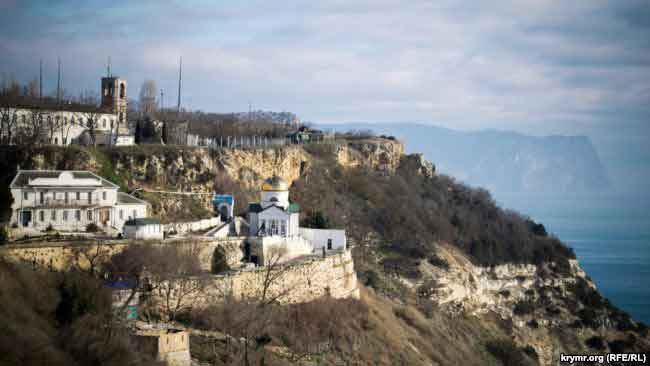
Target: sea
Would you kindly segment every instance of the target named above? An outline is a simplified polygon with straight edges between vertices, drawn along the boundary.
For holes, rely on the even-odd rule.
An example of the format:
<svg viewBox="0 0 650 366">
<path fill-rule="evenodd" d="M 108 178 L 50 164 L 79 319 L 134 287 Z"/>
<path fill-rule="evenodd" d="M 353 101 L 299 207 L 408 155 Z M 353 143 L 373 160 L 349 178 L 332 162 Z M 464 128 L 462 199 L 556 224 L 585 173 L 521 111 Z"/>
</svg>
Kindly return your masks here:
<svg viewBox="0 0 650 366">
<path fill-rule="evenodd" d="M 516 193 L 494 193 L 493 198 L 501 207 L 515 210 L 543 224 L 547 230 L 573 249 L 582 267 L 595 283 L 600 292 L 614 304 L 632 316 L 636 320 L 650 325 L 650 195 L 646 196 L 619 194 L 536 195 Z"/>
</svg>

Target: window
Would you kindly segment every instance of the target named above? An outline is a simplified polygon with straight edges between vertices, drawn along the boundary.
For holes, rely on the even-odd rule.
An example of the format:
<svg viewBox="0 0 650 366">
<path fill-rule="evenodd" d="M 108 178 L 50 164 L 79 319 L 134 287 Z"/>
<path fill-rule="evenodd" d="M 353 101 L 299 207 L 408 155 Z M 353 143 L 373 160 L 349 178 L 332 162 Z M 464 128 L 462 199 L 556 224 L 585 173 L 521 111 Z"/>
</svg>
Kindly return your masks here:
<svg viewBox="0 0 650 366">
<path fill-rule="evenodd" d="M 107 126 L 106 119 L 104 119 L 106 118 L 102 119 L 102 124 L 103 128 L 106 128 Z"/>
<path fill-rule="evenodd" d="M 80 210 L 76 210 L 75 213 L 75 217 L 76 221 L 80 221 L 81 219 L 81 212 Z"/>
<path fill-rule="evenodd" d="M 28 200 L 29 194 L 28 196 L 28 192 L 23 192 L 23 198 L 24 200 Z"/>
<path fill-rule="evenodd" d="M 58 145 L 58 139 L 56 136 L 54 139 L 54 144 L 57 145 Z"/>
<path fill-rule="evenodd" d="M 87 200 L 89 204 L 92 203 L 92 199 L 91 192 L 87 192 Z"/>
<path fill-rule="evenodd" d="M 80 199 L 80 192 L 76 192 L 76 200 L 79 201 Z"/>
<path fill-rule="evenodd" d="M 136 214 L 136 210 L 133 210 L 133 218 L 135 219 L 137 217 Z"/>
<path fill-rule="evenodd" d="M 123 210 L 119 210 L 119 219 L 122 220 L 123 220 Z"/>
<path fill-rule="evenodd" d="M 112 118 L 110 121 L 110 128 L 113 129 L 114 125 L 114 121 Z"/>
<path fill-rule="evenodd" d="M 287 235 L 286 228 L 286 221 L 284 220 L 283 219 L 280 223 L 280 235 L 285 236 Z"/>
<path fill-rule="evenodd" d="M 92 212 L 92 210 L 88 210 L 87 213 L 87 219 L 88 221 L 92 221 L 93 217 Z"/>
<path fill-rule="evenodd" d="M 67 221 L 68 219 L 68 211 L 66 210 L 64 210 L 62 215 L 63 219 L 63 221 Z"/>
<path fill-rule="evenodd" d="M 70 119 L 70 124 L 74 125 L 75 123 L 75 119 L 76 118 L 72 117 Z"/>
<path fill-rule="evenodd" d="M 65 117 L 64 118 L 64 125 L 67 125 L 68 124 L 68 120 L 67 116 Z"/>
<path fill-rule="evenodd" d="M 328 250 L 332 250 L 333 242 L 332 244 L 332 239 L 328 239 L 327 242 L 327 248 Z"/>
<path fill-rule="evenodd" d="M 44 202 L 44 192 L 39 192 L 39 200 L 42 205 Z"/>
<path fill-rule="evenodd" d="M 66 204 L 69 203 L 69 194 L 70 193 L 66 192 L 64 194 L 64 200 Z"/>
<path fill-rule="evenodd" d="M 39 210 L 39 220 L 42 222 L 46 221 L 45 220 L 45 213 L 42 209 L 40 212 Z"/>
<path fill-rule="evenodd" d="M 107 199 L 107 195 L 106 191 L 103 191 L 102 194 L 102 199 L 105 200 Z"/>
<path fill-rule="evenodd" d="M 63 138 L 62 140 L 62 144 L 65 145 L 67 144 L 67 138 Z"/>
<path fill-rule="evenodd" d="M 51 213 L 51 221 L 56 221 L 56 210 L 52 210 L 50 211 Z"/>
</svg>

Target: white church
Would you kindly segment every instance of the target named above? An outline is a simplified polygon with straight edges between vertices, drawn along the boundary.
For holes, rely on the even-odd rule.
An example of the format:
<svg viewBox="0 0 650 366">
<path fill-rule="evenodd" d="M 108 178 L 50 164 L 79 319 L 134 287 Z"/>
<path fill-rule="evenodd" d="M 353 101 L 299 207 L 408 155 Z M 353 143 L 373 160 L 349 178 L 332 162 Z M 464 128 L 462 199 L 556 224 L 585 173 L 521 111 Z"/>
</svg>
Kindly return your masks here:
<svg viewBox="0 0 650 366">
<path fill-rule="evenodd" d="M 300 206 L 289 201 L 289 184 L 278 176 L 273 176 L 265 181 L 261 189 L 260 202 L 250 203 L 248 212 L 249 234 L 248 241 L 251 245 L 246 254 L 250 261 L 260 265 L 266 265 L 272 259 L 274 248 L 281 248 L 283 261 L 306 255 L 318 254 L 346 249 L 346 237 L 345 230 L 333 229 L 313 229 L 299 226 L 300 216 Z"/>
</svg>

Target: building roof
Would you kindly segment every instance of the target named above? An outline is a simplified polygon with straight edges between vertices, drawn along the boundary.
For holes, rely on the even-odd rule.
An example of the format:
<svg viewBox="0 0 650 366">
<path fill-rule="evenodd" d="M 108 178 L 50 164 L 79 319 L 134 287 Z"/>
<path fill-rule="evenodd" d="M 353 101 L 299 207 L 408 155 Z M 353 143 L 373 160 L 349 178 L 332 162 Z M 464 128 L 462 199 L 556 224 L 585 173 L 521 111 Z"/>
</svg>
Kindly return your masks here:
<svg viewBox="0 0 650 366">
<path fill-rule="evenodd" d="M 288 213 L 296 213 L 300 211 L 300 206 L 296 203 L 291 203 L 286 209 L 279 206 L 273 205 L 268 206 L 267 208 L 263 208 L 260 203 L 249 203 L 249 212 L 255 213 L 259 213 L 263 211 L 272 207 L 275 207 L 282 210 L 287 212 Z"/>
<path fill-rule="evenodd" d="M 146 204 L 146 202 L 135 197 L 129 194 L 122 192 L 118 192 L 117 197 L 117 204 Z"/>
<path fill-rule="evenodd" d="M 133 219 L 127 220 L 124 224 L 124 225 L 133 226 L 140 226 L 147 225 L 160 224 L 160 220 L 155 218 L 135 218 L 137 219 Z"/>
<path fill-rule="evenodd" d="M 289 189 L 289 184 L 284 180 L 275 174 L 274 176 L 266 180 L 265 181 L 262 186 L 262 191 L 288 191 Z"/>
<path fill-rule="evenodd" d="M 103 178 L 91 172 L 87 171 L 55 170 L 19 170 L 16 175 L 9 188 L 20 188 L 29 187 L 30 183 L 38 183 L 37 186 L 50 185 L 57 186 L 57 180 L 62 178 L 62 173 L 69 173 L 74 180 L 79 180 L 79 186 L 99 186 L 109 188 L 118 188 L 118 186 Z M 66 184 L 64 186 L 73 187 L 78 185 L 75 185 Z M 94 182 L 97 184 L 90 184 Z"/>
</svg>

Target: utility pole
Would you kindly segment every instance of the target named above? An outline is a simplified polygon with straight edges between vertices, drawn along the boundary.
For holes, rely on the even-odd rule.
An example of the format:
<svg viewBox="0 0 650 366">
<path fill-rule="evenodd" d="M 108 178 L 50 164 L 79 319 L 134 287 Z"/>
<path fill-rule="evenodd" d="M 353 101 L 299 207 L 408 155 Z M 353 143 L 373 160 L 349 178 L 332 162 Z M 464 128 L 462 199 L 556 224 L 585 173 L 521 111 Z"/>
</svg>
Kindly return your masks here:
<svg viewBox="0 0 650 366">
<path fill-rule="evenodd" d="M 161 98 L 160 105 L 160 110 L 162 111 L 164 108 L 164 94 L 163 89 L 160 89 L 160 94 Z"/>
<path fill-rule="evenodd" d="M 43 61 L 41 58 L 39 68 L 39 99 L 41 99 L 42 101 L 43 93 Z"/>
<path fill-rule="evenodd" d="M 57 94 L 56 92 L 57 98 L 57 104 L 60 103 L 61 95 L 61 62 L 60 58 L 57 58 Z"/>
<path fill-rule="evenodd" d="M 177 108 L 177 112 L 180 112 L 181 106 L 181 95 L 182 75 L 182 55 L 179 60 L 179 71 L 178 90 L 178 95 Z"/>
</svg>

